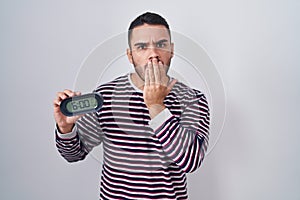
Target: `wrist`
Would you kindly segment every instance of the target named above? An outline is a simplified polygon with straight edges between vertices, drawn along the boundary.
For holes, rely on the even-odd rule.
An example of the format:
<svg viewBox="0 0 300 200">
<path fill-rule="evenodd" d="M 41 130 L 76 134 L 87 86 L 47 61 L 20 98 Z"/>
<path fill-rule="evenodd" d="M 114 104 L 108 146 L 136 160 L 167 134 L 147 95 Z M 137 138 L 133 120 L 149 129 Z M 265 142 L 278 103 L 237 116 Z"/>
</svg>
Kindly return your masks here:
<svg viewBox="0 0 300 200">
<path fill-rule="evenodd" d="M 147 105 L 149 111 L 150 117 L 152 119 L 156 116 L 166 108 L 164 104 L 160 105 L 161 104 L 156 104 L 152 105 L 148 105 L 150 106 Z"/>
<path fill-rule="evenodd" d="M 64 126 L 59 126 L 57 123 L 57 128 L 60 133 L 65 134 L 72 132 L 72 130 L 75 124 L 72 124 Z"/>
</svg>

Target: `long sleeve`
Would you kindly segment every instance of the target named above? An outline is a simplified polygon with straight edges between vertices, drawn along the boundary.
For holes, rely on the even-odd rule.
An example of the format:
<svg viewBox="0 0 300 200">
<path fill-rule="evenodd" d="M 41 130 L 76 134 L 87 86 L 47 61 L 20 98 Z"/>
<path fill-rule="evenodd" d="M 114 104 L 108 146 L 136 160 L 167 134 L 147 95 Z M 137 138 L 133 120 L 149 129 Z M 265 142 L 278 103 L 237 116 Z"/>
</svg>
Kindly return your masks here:
<svg viewBox="0 0 300 200">
<path fill-rule="evenodd" d="M 103 142 L 103 163 L 100 186 L 100 199 L 188 199 L 186 172 L 192 172 L 199 167 L 204 157 L 208 142 L 209 110 L 205 97 L 200 91 L 194 90 L 182 83 L 177 82 L 167 96 L 164 102 L 166 109 L 153 119 L 150 118 L 149 112 L 143 98 L 143 93 L 130 82 L 130 73 L 100 86 L 96 89 L 104 98 L 103 105 L 100 111 L 92 115 L 84 116 L 78 120 L 72 133 L 66 134 L 57 134 L 57 145 L 61 155 L 71 162 L 84 159 L 94 146 Z"/>
<path fill-rule="evenodd" d="M 71 133 L 61 134 L 56 128 L 56 145 L 58 150 L 62 157 L 66 159 L 69 162 L 74 162 L 78 161 L 83 160 L 90 151 L 97 145 L 101 144 L 102 140 L 102 132 L 99 127 L 97 117 L 95 113 L 87 114 L 80 118 L 76 123 Z"/>
<path fill-rule="evenodd" d="M 210 121 L 208 104 L 204 95 L 199 93 L 189 101 L 180 117 L 172 115 L 172 113 L 166 108 L 157 119 L 154 118 L 150 125 L 154 130 L 156 136 L 161 143 L 166 154 L 178 165 L 186 172 L 192 172 L 196 170 L 201 164 L 204 158 L 206 150 L 208 145 L 209 127 L 209 119 Z"/>
</svg>

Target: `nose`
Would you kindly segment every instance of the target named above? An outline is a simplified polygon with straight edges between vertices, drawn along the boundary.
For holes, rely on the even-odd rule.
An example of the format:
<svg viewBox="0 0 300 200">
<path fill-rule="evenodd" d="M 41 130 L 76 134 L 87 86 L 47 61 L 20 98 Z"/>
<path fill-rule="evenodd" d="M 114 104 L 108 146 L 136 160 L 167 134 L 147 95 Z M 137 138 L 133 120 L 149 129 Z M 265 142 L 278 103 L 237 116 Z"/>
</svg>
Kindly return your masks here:
<svg viewBox="0 0 300 200">
<path fill-rule="evenodd" d="M 148 59 L 151 60 L 155 58 L 158 60 L 159 60 L 159 56 L 157 48 L 153 47 L 151 47 L 147 50 L 149 50 L 149 54 Z"/>
</svg>

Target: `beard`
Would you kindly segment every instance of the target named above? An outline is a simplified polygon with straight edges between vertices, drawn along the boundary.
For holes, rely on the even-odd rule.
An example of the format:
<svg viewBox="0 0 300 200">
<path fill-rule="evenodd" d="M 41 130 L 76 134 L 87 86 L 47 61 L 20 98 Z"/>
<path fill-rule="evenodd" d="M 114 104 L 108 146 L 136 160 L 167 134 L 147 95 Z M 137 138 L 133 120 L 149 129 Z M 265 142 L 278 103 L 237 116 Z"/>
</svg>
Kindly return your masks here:
<svg viewBox="0 0 300 200">
<path fill-rule="evenodd" d="M 142 81 L 145 81 L 145 70 L 148 64 L 142 65 L 137 65 L 137 64 L 133 58 L 132 57 L 134 67 L 135 69 L 136 74 L 139 76 Z M 163 63 L 163 67 L 167 68 L 166 69 L 166 73 L 165 75 L 167 76 L 171 62 L 171 58 L 167 61 L 166 65 L 165 63 Z M 160 61 L 159 59 L 158 61 Z"/>
</svg>

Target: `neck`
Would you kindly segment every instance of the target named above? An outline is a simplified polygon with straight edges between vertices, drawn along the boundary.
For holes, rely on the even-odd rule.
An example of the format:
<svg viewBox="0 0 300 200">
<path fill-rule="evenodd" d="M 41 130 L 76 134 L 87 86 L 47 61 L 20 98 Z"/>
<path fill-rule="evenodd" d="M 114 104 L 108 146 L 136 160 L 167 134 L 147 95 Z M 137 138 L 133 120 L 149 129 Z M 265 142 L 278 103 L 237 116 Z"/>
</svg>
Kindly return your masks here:
<svg viewBox="0 0 300 200">
<path fill-rule="evenodd" d="M 131 73 L 130 77 L 132 82 L 135 86 L 141 90 L 145 89 L 144 88 L 144 82 L 139 76 L 137 73 Z"/>
</svg>

